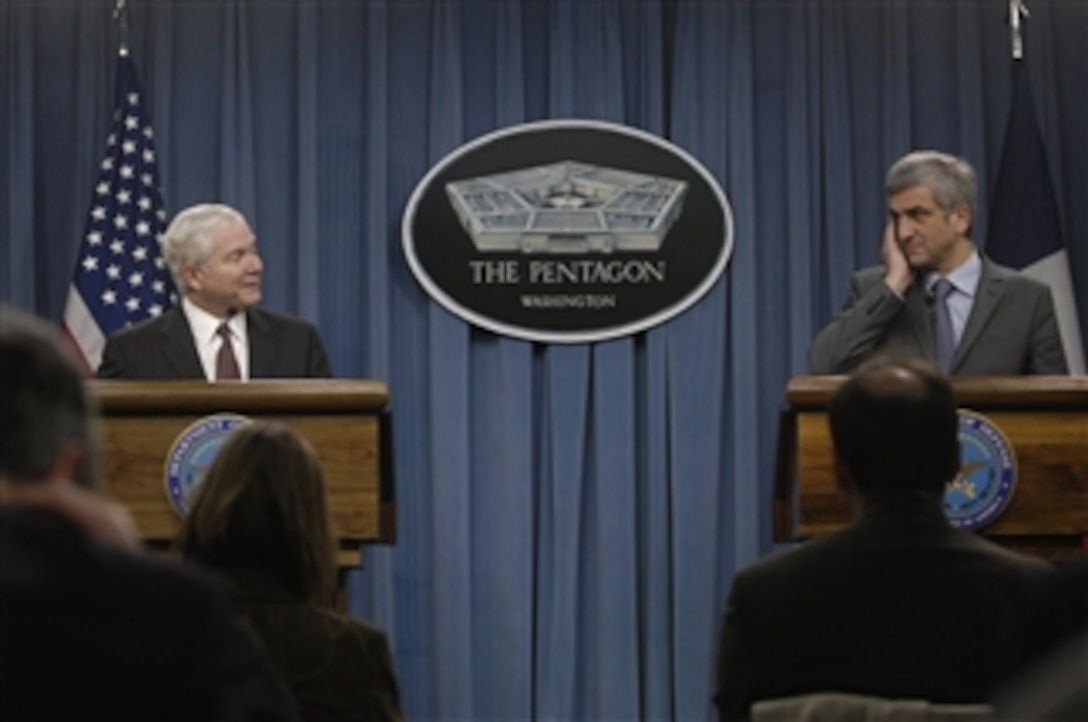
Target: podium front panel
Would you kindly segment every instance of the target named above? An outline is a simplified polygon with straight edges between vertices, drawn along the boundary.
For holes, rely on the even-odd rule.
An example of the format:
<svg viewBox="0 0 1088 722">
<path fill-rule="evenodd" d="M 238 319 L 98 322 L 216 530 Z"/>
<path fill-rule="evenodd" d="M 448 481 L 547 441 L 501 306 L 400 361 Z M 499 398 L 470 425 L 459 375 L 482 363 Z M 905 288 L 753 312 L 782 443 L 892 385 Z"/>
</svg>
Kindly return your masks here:
<svg viewBox="0 0 1088 722">
<path fill-rule="evenodd" d="M 373 382 L 315 381 L 297 382 L 267 382 L 222 386 L 192 382 L 95 382 L 90 385 L 101 409 L 100 433 L 103 453 L 102 492 L 129 507 L 147 543 L 165 546 L 175 538 L 182 522 L 168 495 L 166 469 L 172 446 L 192 425 L 213 414 L 237 414 L 250 419 L 280 422 L 296 430 L 314 447 L 325 475 L 335 531 L 342 548 L 353 548 L 367 542 L 390 542 L 393 535 L 391 481 L 382 477 L 391 460 L 382 458 L 384 425 L 381 416 L 387 405 L 384 387 Z"/>
</svg>

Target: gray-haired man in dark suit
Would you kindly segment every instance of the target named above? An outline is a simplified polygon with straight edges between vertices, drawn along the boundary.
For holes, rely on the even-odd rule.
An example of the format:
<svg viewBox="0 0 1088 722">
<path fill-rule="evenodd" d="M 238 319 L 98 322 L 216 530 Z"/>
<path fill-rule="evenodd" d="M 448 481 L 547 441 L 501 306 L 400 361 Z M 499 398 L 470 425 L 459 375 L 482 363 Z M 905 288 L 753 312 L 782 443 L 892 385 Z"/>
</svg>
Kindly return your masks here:
<svg viewBox="0 0 1088 722">
<path fill-rule="evenodd" d="M 933 151 L 918 151 L 904 156 L 889 169 L 885 186 L 889 215 L 882 246 L 883 265 L 862 270 L 854 275 L 847 300 L 838 315 L 816 336 L 809 350 L 809 368 L 813 374 L 845 374 L 875 354 L 926 359 L 939 365 L 942 372 L 952 375 L 1068 374 L 1068 369 L 1049 287 L 1011 269 L 1000 266 L 979 253 L 969 237 L 976 210 L 976 184 L 974 171 L 964 159 Z M 948 358 L 941 360 L 938 315 L 948 309 Z M 942 286 L 948 286 L 947 297 L 939 297 Z"/>
<path fill-rule="evenodd" d="M 182 297 L 181 303 L 158 317 L 115 334 L 107 341 L 97 376 L 106 379 L 166 380 L 175 379 L 206 379 L 210 381 L 233 379 L 324 377 L 332 376 L 325 350 L 316 328 L 301 319 L 256 308 L 262 297 L 261 283 L 263 267 L 255 236 L 241 212 L 221 204 L 199 204 L 179 212 L 161 238 L 162 252 Z M 230 358 L 227 366 L 222 366 L 224 357 Z"/>
</svg>

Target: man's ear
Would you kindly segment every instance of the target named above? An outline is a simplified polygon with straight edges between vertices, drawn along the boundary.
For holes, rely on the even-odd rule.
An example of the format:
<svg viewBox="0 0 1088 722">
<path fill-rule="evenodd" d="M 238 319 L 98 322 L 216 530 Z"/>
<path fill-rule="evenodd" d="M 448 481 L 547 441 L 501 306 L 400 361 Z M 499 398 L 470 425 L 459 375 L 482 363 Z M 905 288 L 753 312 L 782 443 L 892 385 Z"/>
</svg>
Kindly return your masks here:
<svg viewBox="0 0 1088 722">
<path fill-rule="evenodd" d="M 185 288 L 178 290 L 199 289 L 203 273 L 199 264 L 190 264 L 186 263 L 181 268 L 181 275 Z"/>
<path fill-rule="evenodd" d="M 957 233 L 961 235 L 966 235 L 972 224 L 973 220 L 971 210 L 967 204 L 961 204 L 954 209 L 950 215 L 950 221 Z"/>
</svg>

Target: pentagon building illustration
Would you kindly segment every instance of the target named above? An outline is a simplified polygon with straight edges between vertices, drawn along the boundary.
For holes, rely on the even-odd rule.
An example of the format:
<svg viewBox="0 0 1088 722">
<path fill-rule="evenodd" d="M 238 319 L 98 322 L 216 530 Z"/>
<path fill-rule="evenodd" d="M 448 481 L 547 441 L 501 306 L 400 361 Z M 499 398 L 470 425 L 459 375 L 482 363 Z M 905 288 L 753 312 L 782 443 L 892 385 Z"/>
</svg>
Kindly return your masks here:
<svg viewBox="0 0 1088 722">
<path fill-rule="evenodd" d="M 451 205 L 479 252 L 510 251 L 549 254 L 626 251 L 657 251 L 681 212 L 687 182 L 569 161 L 562 162 L 448 183 L 445 188 Z"/>
</svg>

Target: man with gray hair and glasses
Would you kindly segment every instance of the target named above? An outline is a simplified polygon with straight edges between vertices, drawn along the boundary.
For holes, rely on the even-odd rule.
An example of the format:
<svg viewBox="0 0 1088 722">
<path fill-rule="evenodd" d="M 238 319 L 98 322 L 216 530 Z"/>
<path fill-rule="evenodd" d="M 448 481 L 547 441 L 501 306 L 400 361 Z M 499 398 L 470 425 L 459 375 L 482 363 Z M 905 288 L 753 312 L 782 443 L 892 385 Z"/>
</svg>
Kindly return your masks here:
<svg viewBox="0 0 1088 722">
<path fill-rule="evenodd" d="M 976 183 L 974 170 L 964 159 L 936 151 L 915 151 L 898 160 L 887 172 L 885 187 L 889 215 L 881 247 L 882 265 L 865 269 L 853 275 L 847 300 L 838 315 L 816 336 L 808 352 L 811 374 L 846 374 L 875 354 L 926 359 L 948 375 L 1068 374 L 1068 370 L 1049 287 L 982 256 L 969 238 L 976 213 Z"/>
</svg>

